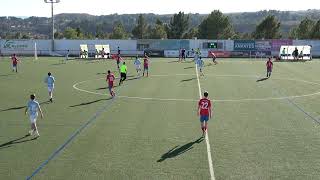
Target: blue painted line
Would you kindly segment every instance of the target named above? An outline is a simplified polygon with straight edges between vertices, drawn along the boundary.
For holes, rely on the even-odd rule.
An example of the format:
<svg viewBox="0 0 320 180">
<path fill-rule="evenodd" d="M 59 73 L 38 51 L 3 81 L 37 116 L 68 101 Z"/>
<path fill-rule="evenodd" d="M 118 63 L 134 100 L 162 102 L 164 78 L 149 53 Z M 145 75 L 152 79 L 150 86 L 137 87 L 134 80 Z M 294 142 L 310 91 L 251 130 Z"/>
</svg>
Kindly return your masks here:
<svg viewBox="0 0 320 180">
<path fill-rule="evenodd" d="M 309 113 L 306 111 L 301 107 L 290 99 L 287 99 L 289 102 L 302 112 L 307 116 L 312 119 L 317 123 L 320 124 L 320 120 L 314 117 Z"/>
<path fill-rule="evenodd" d="M 75 139 L 75 137 L 81 133 L 85 128 L 97 119 L 97 117 L 98 117 L 112 105 L 116 98 L 115 96 L 112 100 L 96 112 L 94 116 L 92 117 L 84 124 L 69 137 L 63 144 L 50 155 L 48 159 L 43 162 L 30 176 L 26 178 L 26 180 L 30 180 L 37 174 L 53 159 L 71 142 Z"/>
<path fill-rule="evenodd" d="M 304 109 L 294 102 L 289 98 L 285 99 L 292 105 L 302 112 L 303 113 L 310 118 L 315 122 L 319 124 L 320 124 L 320 120 L 312 116 L 311 114 L 304 110 Z M 281 96 L 282 94 L 275 86 L 274 88 Z"/>
</svg>

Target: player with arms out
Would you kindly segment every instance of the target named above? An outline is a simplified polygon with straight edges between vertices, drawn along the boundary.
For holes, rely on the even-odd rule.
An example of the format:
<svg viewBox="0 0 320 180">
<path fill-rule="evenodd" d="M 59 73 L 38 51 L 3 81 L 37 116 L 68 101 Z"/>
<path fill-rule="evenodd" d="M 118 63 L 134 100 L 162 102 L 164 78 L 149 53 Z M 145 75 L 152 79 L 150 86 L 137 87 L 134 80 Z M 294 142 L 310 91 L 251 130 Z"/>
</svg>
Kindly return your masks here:
<svg viewBox="0 0 320 180">
<path fill-rule="evenodd" d="M 143 75 L 143 77 L 146 71 L 146 75 L 148 78 L 148 76 L 149 72 L 148 74 L 149 70 L 148 72 L 149 68 L 149 59 L 146 53 L 145 55 L 144 62 L 144 66 Z"/>
<path fill-rule="evenodd" d="M 112 74 L 110 70 L 108 70 L 106 80 L 108 83 L 108 88 L 111 96 L 114 97 L 115 95 L 114 89 L 113 91 L 114 85 L 115 77 L 113 73 Z"/>
<path fill-rule="evenodd" d="M 134 62 L 135 68 L 136 66 L 137 76 L 140 76 L 141 68 L 141 63 L 137 55 L 136 58 Z"/>
<path fill-rule="evenodd" d="M 270 78 L 271 76 L 272 71 L 273 67 L 273 61 L 272 63 L 271 58 L 269 58 L 266 64 L 267 70 L 267 78 Z"/>
<path fill-rule="evenodd" d="M 217 65 L 218 63 L 216 60 L 217 57 L 216 56 L 214 52 L 210 52 L 210 54 L 211 54 L 214 65 Z"/>
<path fill-rule="evenodd" d="M 208 128 L 208 122 L 210 118 L 211 120 L 212 115 L 211 102 L 209 98 L 208 100 L 208 92 L 205 91 L 204 93 L 204 97 L 203 98 L 199 100 L 198 105 L 198 116 L 200 116 L 201 127 L 203 135 L 204 138 L 206 132 Z"/>
<path fill-rule="evenodd" d="M 16 72 L 17 74 L 18 70 L 18 61 L 19 61 L 16 56 L 16 54 L 14 54 L 11 56 L 12 64 L 12 72 Z"/>
<path fill-rule="evenodd" d="M 52 75 L 51 72 L 49 72 L 47 77 L 45 79 L 45 83 L 47 84 L 49 96 L 49 100 L 52 104 L 53 100 L 53 94 L 55 79 Z"/>
<path fill-rule="evenodd" d="M 38 111 L 40 112 L 41 118 L 43 118 L 43 114 L 39 103 L 35 100 L 35 94 L 31 94 L 33 95 L 30 95 L 30 99 L 25 110 L 25 114 L 27 114 L 27 112 L 29 112 L 29 116 L 31 123 L 31 130 L 29 131 L 29 135 L 33 135 L 35 132 L 36 136 L 37 137 L 39 137 L 40 136 L 38 130 L 36 123 L 38 115 Z"/>
</svg>

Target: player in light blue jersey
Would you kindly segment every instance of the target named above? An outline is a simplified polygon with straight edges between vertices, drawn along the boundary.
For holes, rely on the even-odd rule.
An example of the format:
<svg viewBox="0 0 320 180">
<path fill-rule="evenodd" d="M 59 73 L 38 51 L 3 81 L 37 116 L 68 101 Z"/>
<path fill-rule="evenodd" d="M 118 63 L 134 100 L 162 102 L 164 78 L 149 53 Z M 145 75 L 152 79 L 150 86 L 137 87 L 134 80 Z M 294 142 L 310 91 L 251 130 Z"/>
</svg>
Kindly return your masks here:
<svg viewBox="0 0 320 180">
<path fill-rule="evenodd" d="M 197 66 L 198 66 L 200 73 L 200 75 L 204 76 L 203 71 L 202 72 L 204 65 L 204 60 L 203 62 L 201 55 L 196 62 Z"/>
<path fill-rule="evenodd" d="M 52 104 L 53 100 L 53 94 L 55 79 L 49 71 L 47 78 L 46 76 L 45 81 L 45 83 L 47 84 L 49 95 L 50 100 L 49 98 L 49 100 Z"/>
<path fill-rule="evenodd" d="M 29 131 L 29 135 L 33 135 L 35 132 L 36 136 L 37 137 L 39 137 L 40 136 L 38 130 L 36 123 L 38 115 L 38 112 L 40 112 L 41 118 L 43 118 L 43 114 L 39 103 L 35 100 L 35 94 L 31 94 L 33 95 L 30 95 L 30 100 L 27 105 L 27 108 L 25 110 L 25 114 L 29 113 L 29 116 L 31 124 L 31 130 Z"/>
<path fill-rule="evenodd" d="M 134 62 L 134 66 L 135 65 L 138 76 L 140 75 L 141 69 L 141 63 L 137 55 L 136 58 Z"/>
</svg>

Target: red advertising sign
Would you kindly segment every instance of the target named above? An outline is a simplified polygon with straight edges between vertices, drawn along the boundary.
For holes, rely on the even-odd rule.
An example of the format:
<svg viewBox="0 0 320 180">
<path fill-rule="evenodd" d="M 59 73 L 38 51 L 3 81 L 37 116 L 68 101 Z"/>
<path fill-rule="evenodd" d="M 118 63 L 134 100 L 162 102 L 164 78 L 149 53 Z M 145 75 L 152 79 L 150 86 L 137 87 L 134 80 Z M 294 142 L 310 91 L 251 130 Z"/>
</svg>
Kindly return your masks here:
<svg viewBox="0 0 320 180">
<path fill-rule="evenodd" d="M 208 57 L 211 58 L 213 57 L 211 53 L 212 52 L 214 53 L 216 57 L 225 57 L 226 58 L 231 56 L 231 53 L 227 51 L 212 51 L 208 51 Z"/>
</svg>

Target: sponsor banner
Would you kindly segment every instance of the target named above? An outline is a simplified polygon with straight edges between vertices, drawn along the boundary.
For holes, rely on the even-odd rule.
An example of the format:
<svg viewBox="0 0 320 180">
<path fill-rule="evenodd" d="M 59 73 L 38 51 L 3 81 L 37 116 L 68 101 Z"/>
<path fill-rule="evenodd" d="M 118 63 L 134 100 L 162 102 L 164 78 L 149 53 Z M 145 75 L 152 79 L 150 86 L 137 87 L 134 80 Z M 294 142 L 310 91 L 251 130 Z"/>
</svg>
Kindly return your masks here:
<svg viewBox="0 0 320 180">
<path fill-rule="evenodd" d="M 270 41 L 272 42 L 272 51 L 278 51 L 278 52 L 280 51 L 280 47 L 284 45 L 292 45 L 293 43 L 293 41 L 291 40 L 274 40 Z"/>
<path fill-rule="evenodd" d="M 271 42 L 266 40 L 258 40 L 256 41 L 255 42 L 255 47 L 257 51 L 271 51 Z"/>
<path fill-rule="evenodd" d="M 179 50 L 165 50 L 164 52 L 164 56 L 167 57 L 179 57 Z"/>
<path fill-rule="evenodd" d="M 230 53 L 230 56 L 233 57 L 266 57 L 271 56 L 271 51 L 234 51 Z"/>
<path fill-rule="evenodd" d="M 252 51 L 256 49 L 255 45 L 255 41 L 253 40 L 234 40 L 234 51 Z"/>
<path fill-rule="evenodd" d="M 177 40 L 168 39 L 164 40 L 138 40 L 138 44 L 144 44 L 150 47 L 149 48 L 149 49 L 158 50 L 166 50 L 170 49 L 175 50 L 179 50 L 181 48 L 190 49 L 189 40 Z"/>
<path fill-rule="evenodd" d="M 251 52 L 251 56 L 262 57 L 272 56 L 271 55 L 271 51 L 254 51 L 256 52 Z"/>
<path fill-rule="evenodd" d="M 250 51 L 235 51 L 231 52 L 231 57 L 250 57 L 251 53 Z"/>
<path fill-rule="evenodd" d="M 33 50 L 34 46 L 34 42 L 33 44 L 32 41 L 24 40 L 6 40 L 2 43 L 4 44 L 1 44 L 1 48 L 4 50 Z"/>
<path fill-rule="evenodd" d="M 208 57 L 211 58 L 212 58 L 211 52 L 213 52 L 214 53 L 216 57 L 224 57 L 224 58 L 232 56 L 231 55 L 231 53 L 227 51 L 208 51 Z"/>
</svg>

